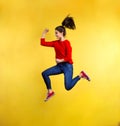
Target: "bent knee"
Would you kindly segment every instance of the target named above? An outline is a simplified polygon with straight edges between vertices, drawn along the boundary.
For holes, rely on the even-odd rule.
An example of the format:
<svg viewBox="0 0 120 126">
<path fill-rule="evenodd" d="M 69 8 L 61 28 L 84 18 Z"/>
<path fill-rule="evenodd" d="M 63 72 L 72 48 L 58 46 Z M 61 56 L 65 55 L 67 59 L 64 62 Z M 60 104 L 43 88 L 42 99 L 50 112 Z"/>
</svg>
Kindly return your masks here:
<svg viewBox="0 0 120 126">
<path fill-rule="evenodd" d="M 71 89 L 71 87 L 67 86 L 65 86 L 65 89 L 68 91 L 72 90 Z"/>
<path fill-rule="evenodd" d="M 46 75 L 45 71 L 44 71 L 41 73 L 43 77 Z"/>
</svg>

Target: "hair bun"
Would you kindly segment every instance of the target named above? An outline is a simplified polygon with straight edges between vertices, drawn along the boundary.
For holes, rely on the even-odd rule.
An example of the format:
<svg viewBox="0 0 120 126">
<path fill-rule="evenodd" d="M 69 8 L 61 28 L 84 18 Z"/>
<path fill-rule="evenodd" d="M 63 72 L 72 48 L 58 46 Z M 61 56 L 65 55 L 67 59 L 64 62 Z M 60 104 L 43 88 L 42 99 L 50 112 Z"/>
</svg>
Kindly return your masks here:
<svg viewBox="0 0 120 126">
<path fill-rule="evenodd" d="M 73 17 L 70 17 L 69 15 L 63 20 L 62 25 L 63 26 L 70 29 L 74 29 L 72 30 L 76 29 L 75 23 L 74 22 Z"/>
</svg>

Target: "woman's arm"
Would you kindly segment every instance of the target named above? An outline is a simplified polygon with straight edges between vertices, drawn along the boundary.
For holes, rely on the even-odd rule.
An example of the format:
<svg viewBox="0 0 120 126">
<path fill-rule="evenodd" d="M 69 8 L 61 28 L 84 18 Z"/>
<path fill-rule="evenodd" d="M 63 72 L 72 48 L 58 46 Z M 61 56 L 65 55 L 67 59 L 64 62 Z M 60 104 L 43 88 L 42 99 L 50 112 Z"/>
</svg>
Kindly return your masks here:
<svg viewBox="0 0 120 126">
<path fill-rule="evenodd" d="M 46 42 L 45 39 L 46 35 L 49 31 L 49 29 L 45 29 L 42 33 L 40 41 L 40 45 L 44 46 L 53 47 L 54 46 L 54 42 L 53 41 L 49 42 Z"/>
<path fill-rule="evenodd" d="M 71 45 L 69 41 L 66 41 L 65 45 L 66 43 L 66 56 L 64 57 L 64 61 L 67 62 L 72 60 L 72 49 Z"/>
</svg>

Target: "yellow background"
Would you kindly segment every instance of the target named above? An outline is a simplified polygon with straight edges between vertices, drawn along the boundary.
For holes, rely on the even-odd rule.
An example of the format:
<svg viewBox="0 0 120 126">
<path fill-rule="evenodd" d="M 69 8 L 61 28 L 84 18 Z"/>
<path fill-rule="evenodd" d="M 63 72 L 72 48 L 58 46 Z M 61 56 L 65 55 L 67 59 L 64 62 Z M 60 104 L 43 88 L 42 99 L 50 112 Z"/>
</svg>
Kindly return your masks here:
<svg viewBox="0 0 120 126">
<path fill-rule="evenodd" d="M 118 126 L 120 121 L 120 0 L 74 0 L 73 1 L 67 0 L 33 0 L 0 0 L 0 126 L 73 126 Z M 50 32 L 46 36 L 46 40 L 55 40 L 54 32 L 54 28 L 59 25 L 67 14 L 71 14 L 75 20 L 77 28 L 75 31 L 67 30 L 67 37 L 70 41 L 73 49 L 74 71 L 74 76 L 78 74 L 81 70 L 85 70 L 91 78 L 91 83 L 84 80 L 79 81 L 77 85 L 69 92 L 64 89 L 63 75 L 51 77 L 52 86 L 56 94 L 51 100 L 45 103 L 44 100 L 47 92 L 45 85 L 41 76 L 41 72 L 50 66 L 55 65 L 54 56 L 54 49 L 43 47 L 39 45 L 39 39 L 44 28 L 49 28 Z"/>
</svg>

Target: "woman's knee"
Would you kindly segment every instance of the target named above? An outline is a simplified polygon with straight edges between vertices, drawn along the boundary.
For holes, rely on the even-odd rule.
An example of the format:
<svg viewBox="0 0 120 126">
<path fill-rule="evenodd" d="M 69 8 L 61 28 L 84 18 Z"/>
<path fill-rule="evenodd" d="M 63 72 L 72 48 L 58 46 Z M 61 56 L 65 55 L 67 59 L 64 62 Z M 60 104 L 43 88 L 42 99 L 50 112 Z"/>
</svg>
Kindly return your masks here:
<svg viewBox="0 0 120 126">
<path fill-rule="evenodd" d="M 71 87 L 69 86 L 65 86 L 65 88 L 67 91 L 71 90 Z"/>
<path fill-rule="evenodd" d="M 45 75 L 46 77 L 46 72 L 44 70 L 42 73 L 43 78 Z"/>
</svg>

